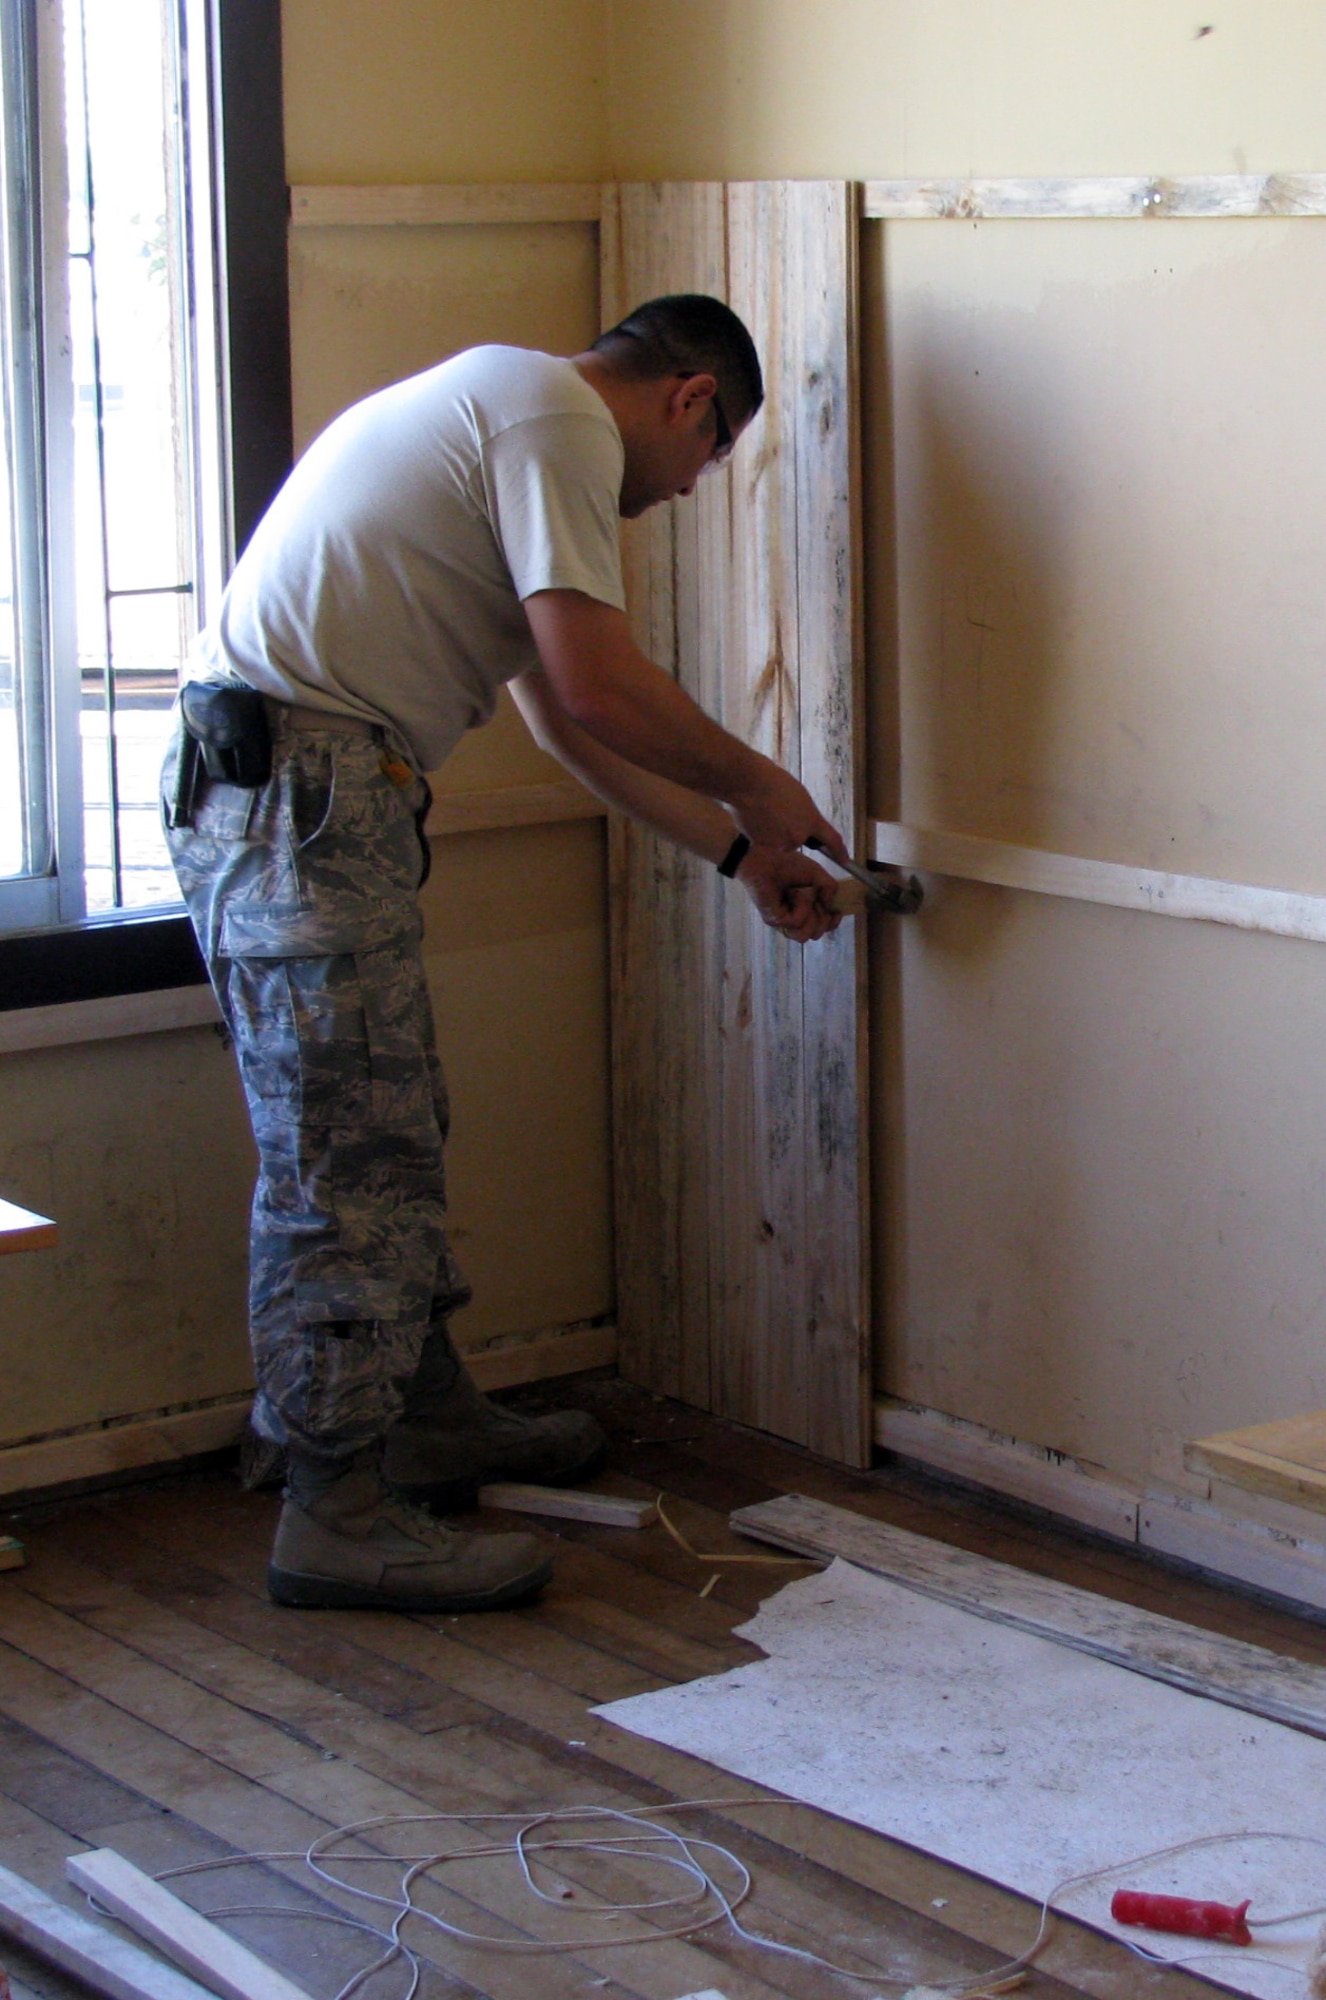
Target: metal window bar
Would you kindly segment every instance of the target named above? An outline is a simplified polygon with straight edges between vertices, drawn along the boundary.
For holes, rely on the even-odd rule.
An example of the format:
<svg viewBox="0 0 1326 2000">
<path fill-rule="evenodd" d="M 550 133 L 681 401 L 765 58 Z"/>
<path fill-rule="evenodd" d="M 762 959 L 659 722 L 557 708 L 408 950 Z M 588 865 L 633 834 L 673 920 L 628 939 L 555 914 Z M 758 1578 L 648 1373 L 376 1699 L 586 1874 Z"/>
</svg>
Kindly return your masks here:
<svg viewBox="0 0 1326 2000">
<path fill-rule="evenodd" d="M 76 13 L 76 31 L 68 45 L 79 60 L 71 91 L 78 108 L 69 133 L 71 181 L 81 196 L 84 236 L 81 246 L 70 245 L 70 260 L 86 267 L 91 361 L 100 611 L 97 666 L 105 731 L 105 764 L 111 909 L 127 907 L 123 820 L 127 810 L 155 814 L 154 800 L 126 801 L 121 780 L 119 716 L 121 666 L 113 613 L 116 602 L 157 597 L 194 598 L 196 585 L 192 574 L 172 582 L 122 586 L 113 581 L 107 427 L 107 384 L 104 369 L 96 169 L 91 100 L 87 0 L 65 0 Z M 181 298 L 188 313 L 187 249 L 179 242 L 186 216 L 179 185 L 187 169 L 187 139 L 180 116 L 177 30 L 168 7 L 162 17 L 176 103 L 163 107 L 165 121 L 168 263 L 175 310 L 172 340 L 171 397 L 177 432 L 184 446 L 176 455 L 176 541 L 180 569 L 189 571 L 196 541 L 189 469 L 195 463 L 188 357 L 191 346 L 179 309 Z M 79 636 L 80 682 L 92 635 L 85 630 Z"/>
</svg>

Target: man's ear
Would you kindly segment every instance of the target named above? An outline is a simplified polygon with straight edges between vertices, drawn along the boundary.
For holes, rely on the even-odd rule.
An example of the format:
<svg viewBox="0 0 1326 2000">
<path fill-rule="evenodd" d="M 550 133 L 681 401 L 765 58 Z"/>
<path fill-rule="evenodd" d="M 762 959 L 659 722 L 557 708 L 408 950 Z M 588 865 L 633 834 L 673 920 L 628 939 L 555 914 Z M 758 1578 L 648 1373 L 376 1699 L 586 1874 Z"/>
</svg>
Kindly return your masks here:
<svg viewBox="0 0 1326 2000">
<path fill-rule="evenodd" d="M 672 384 L 668 402 L 669 417 L 678 421 L 685 421 L 699 405 L 709 405 L 718 389 L 717 378 L 711 373 L 703 372 L 676 379 Z"/>
</svg>

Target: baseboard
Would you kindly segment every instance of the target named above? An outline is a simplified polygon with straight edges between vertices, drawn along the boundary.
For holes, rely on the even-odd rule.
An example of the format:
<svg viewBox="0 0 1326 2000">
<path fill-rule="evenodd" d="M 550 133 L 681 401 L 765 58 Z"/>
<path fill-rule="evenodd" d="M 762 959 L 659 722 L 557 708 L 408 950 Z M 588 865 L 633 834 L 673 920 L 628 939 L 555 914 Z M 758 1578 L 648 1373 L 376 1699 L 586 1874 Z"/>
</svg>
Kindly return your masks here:
<svg viewBox="0 0 1326 2000">
<path fill-rule="evenodd" d="M 618 1356 L 618 1339 L 616 1325 L 573 1328 L 466 1354 L 466 1362 L 477 1384 L 485 1393 L 615 1364 Z"/>
<path fill-rule="evenodd" d="M 246 1393 L 199 1409 L 134 1419 L 0 1449 L 0 1497 L 27 1494 L 190 1458 L 237 1444 L 245 1430 L 251 1398 Z"/>
<path fill-rule="evenodd" d="M 1073 1460 L 1002 1438 L 985 1428 L 926 1409 L 882 1399 L 875 1403 L 874 1442 L 928 1467 L 939 1469 L 1130 1543 L 1137 1541 L 1139 1494 L 1123 1483 L 1085 1470 Z"/>
<path fill-rule="evenodd" d="M 251 1398 L 245 1393 L 198 1409 L 135 1418 L 0 1449 L 0 1499 L 110 1478 L 123 1473 L 159 1467 L 237 1445 L 246 1429 Z M 552 1332 L 466 1356 L 478 1387 L 488 1392 L 613 1364 L 617 1356 L 616 1326 L 575 1327 L 563 1332 Z"/>
<path fill-rule="evenodd" d="M 1163 1554 L 1176 1557 L 1299 1604 L 1326 1611 L 1326 1545 L 1297 1542 L 1283 1530 L 1232 1521 L 1205 1504 L 1185 1497 L 1149 1496 L 1139 1508 L 1139 1544 Z"/>
<path fill-rule="evenodd" d="M 875 1442 L 929 1468 L 953 1474 L 999 1494 L 1041 1507 L 1050 1513 L 1313 1609 L 1326 1611 L 1326 1516 L 1315 1517 L 1285 1507 L 1276 1521 L 1257 1519 L 1268 1503 L 1227 1490 L 1219 1494 L 1222 1507 L 1184 1493 L 1148 1491 L 1144 1496 L 1120 1482 L 1083 1470 L 1082 1466 L 934 1411 L 881 1399 L 875 1404 Z M 1246 1498 L 1247 1512 L 1230 1512 L 1230 1500 L 1241 1508 Z"/>
</svg>

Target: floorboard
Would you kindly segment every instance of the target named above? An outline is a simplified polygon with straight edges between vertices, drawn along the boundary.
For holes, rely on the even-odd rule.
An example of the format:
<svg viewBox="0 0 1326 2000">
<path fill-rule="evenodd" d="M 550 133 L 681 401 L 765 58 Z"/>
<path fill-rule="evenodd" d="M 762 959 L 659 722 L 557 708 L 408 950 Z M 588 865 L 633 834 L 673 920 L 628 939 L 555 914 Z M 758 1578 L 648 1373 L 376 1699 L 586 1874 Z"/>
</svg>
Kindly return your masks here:
<svg viewBox="0 0 1326 2000">
<path fill-rule="evenodd" d="M 453 1619 L 280 1610 L 265 1599 L 265 1565 L 278 1499 L 241 1491 L 226 1472 L 197 1473 L 28 1511 L 20 1521 L 30 1566 L 0 1578 L 0 1859 L 59 1894 L 64 1855 L 84 1846 L 110 1845 L 150 1872 L 241 1854 L 270 1858 L 174 1881 L 176 1892 L 211 1914 L 242 1902 L 290 1913 L 228 1919 L 236 1934 L 321 2000 L 365 1960 L 361 1941 L 316 1916 L 364 1909 L 349 1893 L 311 1883 L 298 1858 L 309 1843 L 340 1825 L 381 1813 L 454 1813 L 465 1819 L 426 1832 L 365 1832 L 355 1851 L 401 1854 L 415 1841 L 449 1852 L 492 1835 L 484 1814 L 532 1812 L 542 1807 L 707 1801 L 682 1816 L 686 1828 L 738 1851 L 756 1878 L 747 1920 L 766 1935 L 857 1967 L 856 1982 L 746 1943 L 727 1930 L 535 1957 L 482 1951 L 421 1931 L 427 1966 L 420 2000 L 657 2000 L 713 1987 L 731 2000 L 839 2000 L 890 1989 L 889 1974 L 917 1984 L 971 1979 L 1026 1943 L 1034 1926 L 1025 1900 L 878 1835 L 786 1801 L 594 1717 L 593 1704 L 736 1666 L 759 1655 L 735 1630 L 766 1597 L 809 1566 L 728 1562 L 757 1551 L 726 1527 L 731 1510 L 792 1490 L 1302 1658 L 1326 1661 L 1326 1628 L 1317 1622 L 1019 1515 L 898 1466 L 862 1475 L 602 1378 L 584 1378 L 569 1393 L 608 1423 L 612 1444 L 602 1490 L 663 1497 L 669 1515 L 704 1560 L 686 1554 L 658 1523 L 643 1531 L 522 1518 L 556 1555 L 556 1580 L 537 1607 Z M 1050 2000 L 1187 2000 L 1220 1990 L 1193 1976 L 1144 1967 L 1113 1942 L 1064 1923 L 1024 1990 Z M 504 1861 L 475 1860 L 427 1892 L 428 1906 L 460 1926 L 517 1941 L 533 1938 L 529 1907 Z M 657 1895 L 637 1859 L 559 1855 L 549 1877 L 564 1891 L 540 1921 L 541 1934 L 573 1937 L 592 1895 Z M 73 1984 L 10 1952 L 19 2000 L 73 2000 Z M 400 1968 L 370 1983 L 365 2000 L 403 1993 Z M 506 1525 L 491 1509 L 473 1524 Z"/>
</svg>

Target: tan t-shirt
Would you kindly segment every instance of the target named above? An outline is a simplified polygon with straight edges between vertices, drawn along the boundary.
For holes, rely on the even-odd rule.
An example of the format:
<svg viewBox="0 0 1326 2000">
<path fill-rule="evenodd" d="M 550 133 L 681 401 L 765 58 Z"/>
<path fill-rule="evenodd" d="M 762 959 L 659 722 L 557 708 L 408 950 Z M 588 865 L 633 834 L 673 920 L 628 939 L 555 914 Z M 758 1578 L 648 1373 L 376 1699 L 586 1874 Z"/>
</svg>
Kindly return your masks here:
<svg viewBox="0 0 1326 2000">
<path fill-rule="evenodd" d="M 622 439 L 606 405 L 569 362 L 526 349 L 480 347 L 367 398 L 338 417 L 304 454 L 259 526 L 229 581 L 217 617 L 200 639 L 198 674 L 229 673 L 279 700 L 392 724 L 425 771 L 441 765 L 464 731 L 490 719 L 501 684 L 538 662 L 522 600 L 540 590 L 567 587 L 619 608 L 624 606 L 618 535 L 618 504 L 624 465 Z"/>
</svg>

